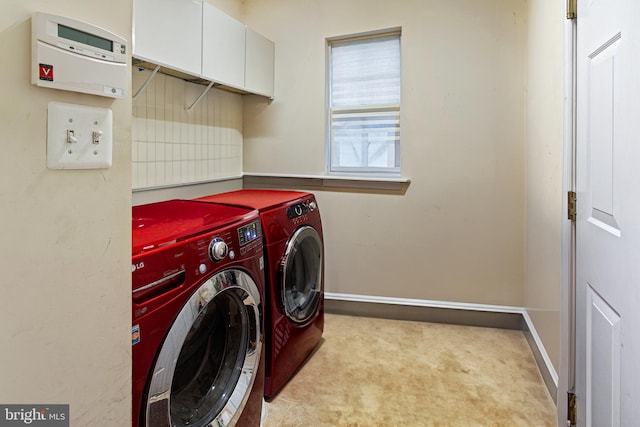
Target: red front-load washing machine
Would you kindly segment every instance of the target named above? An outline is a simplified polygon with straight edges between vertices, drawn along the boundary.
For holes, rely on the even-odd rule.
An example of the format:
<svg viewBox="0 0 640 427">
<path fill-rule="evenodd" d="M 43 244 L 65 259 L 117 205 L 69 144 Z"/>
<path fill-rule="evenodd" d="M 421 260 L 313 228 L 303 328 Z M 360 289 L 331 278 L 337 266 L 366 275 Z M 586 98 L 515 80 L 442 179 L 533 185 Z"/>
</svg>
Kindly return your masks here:
<svg viewBox="0 0 640 427">
<path fill-rule="evenodd" d="M 298 370 L 320 342 L 324 325 L 324 250 L 321 217 L 314 194 L 294 191 L 264 190 L 240 190 L 204 197 L 196 200 L 257 209 L 260 213 L 264 237 L 264 249 L 267 262 L 266 281 L 265 346 L 266 352 L 265 397 L 272 398 Z"/>
<path fill-rule="evenodd" d="M 133 207 L 132 290 L 133 426 L 163 427 L 184 426 L 230 426 L 255 427 L 260 425 L 264 385 L 263 314 L 264 265 L 261 226 L 258 212 L 254 210 L 186 201 L 173 200 Z"/>
</svg>

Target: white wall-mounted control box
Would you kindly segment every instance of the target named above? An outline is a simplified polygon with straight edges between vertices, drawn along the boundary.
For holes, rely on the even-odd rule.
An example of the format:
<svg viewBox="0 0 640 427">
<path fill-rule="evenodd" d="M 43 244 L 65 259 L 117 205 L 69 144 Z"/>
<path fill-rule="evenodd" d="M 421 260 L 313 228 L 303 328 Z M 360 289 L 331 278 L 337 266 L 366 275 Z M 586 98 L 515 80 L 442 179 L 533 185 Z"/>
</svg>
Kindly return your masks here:
<svg viewBox="0 0 640 427">
<path fill-rule="evenodd" d="M 119 98 L 126 96 L 127 80 L 127 43 L 125 39 L 102 28 L 80 21 L 66 17 L 43 13 L 34 13 L 32 17 L 32 64 L 31 77 L 32 83 L 38 86 L 86 93 L 103 96 Z"/>
<path fill-rule="evenodd" d="M 56 102 L 50 102 L 48 106 L 47 159 L 47 167 L 51 169 L 92 169 L 109 168 L 112 164 L 112 110 L 108 109 Z"/>
</svg>

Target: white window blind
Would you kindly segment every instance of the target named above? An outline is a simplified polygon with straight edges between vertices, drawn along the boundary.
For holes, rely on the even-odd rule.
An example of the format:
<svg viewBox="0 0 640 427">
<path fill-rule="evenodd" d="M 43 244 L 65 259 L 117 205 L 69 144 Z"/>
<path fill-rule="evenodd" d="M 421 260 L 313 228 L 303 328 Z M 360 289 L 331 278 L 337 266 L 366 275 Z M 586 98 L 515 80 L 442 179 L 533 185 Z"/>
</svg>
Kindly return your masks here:
<svg viewBox="0 0 640 427">
<path fill-rule="evenodd" d="M 329 121 L 330 125 L 329 140 L 329 172 L 354 172 L 400 174 L 400 91 L 401 87 L 400 68 L 400 32 L 382 35 L 330 41 Z"/>
</svg>

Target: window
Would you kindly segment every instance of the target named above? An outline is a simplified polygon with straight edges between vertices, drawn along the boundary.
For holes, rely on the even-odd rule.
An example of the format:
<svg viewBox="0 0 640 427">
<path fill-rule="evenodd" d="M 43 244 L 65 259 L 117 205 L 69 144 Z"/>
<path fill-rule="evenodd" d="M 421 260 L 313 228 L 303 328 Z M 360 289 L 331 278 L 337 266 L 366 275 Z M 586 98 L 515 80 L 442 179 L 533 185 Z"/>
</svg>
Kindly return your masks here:
<svg viewBox="0 0 640 427">
<path fill-rule="evenodd" d="M 396 30 L 372 35 L 333 39 L 329 40 L 328 127 L 328 165 L 329 173 L 351 173 L 382 174 L 394 176 L 400 176 L 400 95 L 401 91 L 400 64 L 400 30 Z"/>
</svg>

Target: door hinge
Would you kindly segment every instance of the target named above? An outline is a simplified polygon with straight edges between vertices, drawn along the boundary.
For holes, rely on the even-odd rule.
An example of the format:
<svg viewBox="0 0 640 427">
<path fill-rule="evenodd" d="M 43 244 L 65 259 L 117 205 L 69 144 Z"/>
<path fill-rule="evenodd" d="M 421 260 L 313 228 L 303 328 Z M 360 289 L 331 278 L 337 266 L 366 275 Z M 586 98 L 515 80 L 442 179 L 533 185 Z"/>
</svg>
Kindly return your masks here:
<svg viewBox="0 0 640 427">
<path fill-rule="evenodd" d="M 572 427 L 576 426 L 577 405 L 576 400 L 576 395 L 572 392 L 568 392 L 567 397 L 568 395 L 568 403 L 567 426 Z"/>
<path fill-rule="evenodd" d="M 568 210 L 568 219 L 572 221 L 576 221 L 577 213 L 577 197 L 576 192 L 572 191 L 570 191 L 566 194 L 568 194 L 568 204 L 567 202 Z"/>
<path fill-rule="evenodd" d="M 566 0 L 566 18 L 569 19 L 575 19 L 577 16 L 577 0 Z"/>
</svg>

